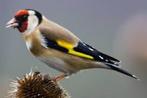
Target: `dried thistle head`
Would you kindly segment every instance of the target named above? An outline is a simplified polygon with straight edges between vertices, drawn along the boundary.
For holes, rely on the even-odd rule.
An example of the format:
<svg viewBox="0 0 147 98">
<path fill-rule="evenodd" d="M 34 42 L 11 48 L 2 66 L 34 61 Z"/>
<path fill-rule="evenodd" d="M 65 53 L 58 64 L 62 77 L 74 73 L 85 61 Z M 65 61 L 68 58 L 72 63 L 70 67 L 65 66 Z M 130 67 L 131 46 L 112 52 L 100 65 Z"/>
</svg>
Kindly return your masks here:
<svg viewBox="0 0 147 98">
<path fill-rule="evenodd" d="M 50 75 L 43 75 L 39 73 L 41 72 L 29 72 L 31 73 L 27 74 L 21 79 L 18 78 L 17 80 L 12 82 L 10 86 L 12 87 L 12 91 L 11 89 L 10 94 L 13 98 L 70 98 L 66 91 L 64 90 L 62 89 L 64 88 L 59 87 L 58 83 L 52 80 L 49 76 Z"/>
</svg>

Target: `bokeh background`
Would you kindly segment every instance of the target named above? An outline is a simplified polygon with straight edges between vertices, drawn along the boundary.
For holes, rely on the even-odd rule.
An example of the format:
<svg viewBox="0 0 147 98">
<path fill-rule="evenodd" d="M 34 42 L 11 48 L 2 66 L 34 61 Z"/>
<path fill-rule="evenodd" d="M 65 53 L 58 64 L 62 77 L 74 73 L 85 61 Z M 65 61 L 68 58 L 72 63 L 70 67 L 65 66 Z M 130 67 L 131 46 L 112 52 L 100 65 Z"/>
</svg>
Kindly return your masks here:
<svg viewBox="0 0 147 98">
<path fill-rule="evenodd" d="M 16 11 L 20 9 L 27 8 L 35 9 L 43 13 L 47 17 L 52 20 L 62 25 L 72 31 L 84 41 L 94 46 L 101 51 L 113 56 L 122 60 L 122 68 L 126 69 L 140 77 L 141 81 L 135 80 L 123 75 L 116 72 L 106 70 L 98 69 L 88 70 L 82 71 L 61 82 L 61 85 L 68 90 L 72 98 L 146 98 L 147 96 L 147 43 L 147 0 L 0 0 L 0 98 L 4 98 L 8 96 L 9 83 L 17 77 L 22 77 L 26 73 L 30 72 L 31 69 L 40 71 L 44 73 L 49 73 L 52 75 L 58 74 L 58 72 L 48 67 L 44 64 L 39 61 L 32 56 L 30 54 L 26 48 L 25 44 L 21 37 L 21 34 L 16 30 L 10 29 L 6 29 L 5 26 L 6 22 L 12 17 Z"/>
</svg>

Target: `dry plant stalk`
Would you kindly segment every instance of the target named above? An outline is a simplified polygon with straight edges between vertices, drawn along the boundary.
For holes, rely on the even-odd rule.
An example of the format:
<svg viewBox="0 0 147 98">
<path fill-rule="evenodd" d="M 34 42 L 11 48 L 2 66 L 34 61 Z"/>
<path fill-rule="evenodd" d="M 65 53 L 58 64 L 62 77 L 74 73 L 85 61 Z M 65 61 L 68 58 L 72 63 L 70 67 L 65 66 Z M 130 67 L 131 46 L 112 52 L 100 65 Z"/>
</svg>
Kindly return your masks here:
<svg viewBox="0 0 147 98">
<path fill-rule="evenodd" d="M 10 92 L 10 96 L 13 98 L 70 98 L 70 97 L 64 89 L 59 86 L 57 82 L 53 81 L 49 76 L 50 75 L 43 75 L 39 72 L 29 72 L 31 73 L 27 74 L 22 78 L 21 79 L 19 78 L 15 81 L 12 82 L 10 86 L 12 87 Z"/>
</svg>

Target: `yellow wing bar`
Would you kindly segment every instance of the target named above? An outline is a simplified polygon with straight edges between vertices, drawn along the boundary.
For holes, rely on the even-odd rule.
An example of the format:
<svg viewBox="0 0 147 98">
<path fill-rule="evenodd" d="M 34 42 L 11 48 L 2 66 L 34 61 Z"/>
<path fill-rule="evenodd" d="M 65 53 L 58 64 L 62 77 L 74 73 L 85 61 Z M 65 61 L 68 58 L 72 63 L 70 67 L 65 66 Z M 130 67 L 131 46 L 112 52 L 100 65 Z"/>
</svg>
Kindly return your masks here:
<svg viewBox="0 0 147 98">
<path fill-rule="evenodd" d="M 95 59 L 93 57 L 84 53 L 80 52 L 74 50 L 74 46 L 71 44 L 62 40 L 58 40 L 57 43 L 58 45 L 67 49 L 69 54 L 75 55 L 76 56 L 85 58 L 90 59 Z"/>
<path fill-rule="evenodd" d="M 77 56 L 82 57 L 89 59 L 93 59 L 93 57 L 89 55 L 79 52 L 73 50 L 69 50 L 69 54 L 70 54 Z"/>
</svg>

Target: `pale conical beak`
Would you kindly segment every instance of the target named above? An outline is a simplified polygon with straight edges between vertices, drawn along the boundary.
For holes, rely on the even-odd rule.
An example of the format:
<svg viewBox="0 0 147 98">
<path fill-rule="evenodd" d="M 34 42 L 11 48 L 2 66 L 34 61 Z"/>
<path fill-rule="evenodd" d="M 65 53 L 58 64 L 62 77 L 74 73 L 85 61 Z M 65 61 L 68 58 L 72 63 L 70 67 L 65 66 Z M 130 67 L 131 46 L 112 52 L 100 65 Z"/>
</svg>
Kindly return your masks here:
<svg viewBox="0 0 147 98">
<path fill-rule="evenodd" d="M 11 20 L 7 22 L 6 27 L 7 28 L 12 27 L 16 28 L 19 24 L 17 22 L 15 18 L 12 18 Z"/>
</svg>

